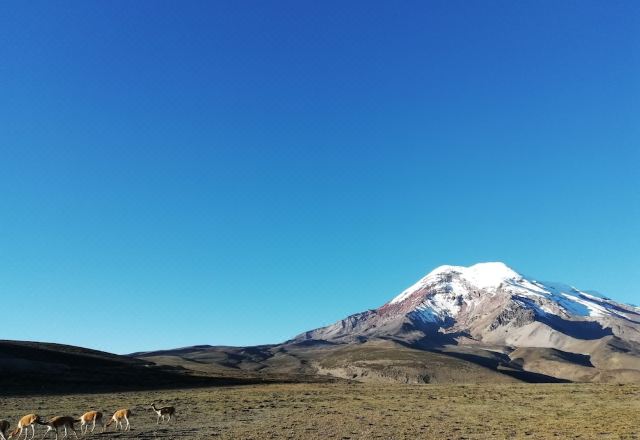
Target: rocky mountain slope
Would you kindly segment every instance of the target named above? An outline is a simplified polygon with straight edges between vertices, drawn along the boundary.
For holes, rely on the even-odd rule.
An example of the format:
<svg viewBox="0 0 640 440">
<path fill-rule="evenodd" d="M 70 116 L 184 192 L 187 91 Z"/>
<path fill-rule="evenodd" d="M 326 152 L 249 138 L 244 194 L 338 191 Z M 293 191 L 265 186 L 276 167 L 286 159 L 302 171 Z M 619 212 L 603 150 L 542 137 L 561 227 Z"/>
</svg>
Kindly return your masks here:
<svg viewBox="0 0 640 440">
<path fill-rule="evenodd" d="M 591 381 L 640 380 L 640 309 L 616 302 L 601 295 L 580 290 L 567 285 L 539 281 L 522 275 L 502 263 L 481 263 L 470 267 L 441 266 L 379 308 L 352 315 L 332 325 L 306 332 L 296 337 L 294 341 L 327 341 L 346 344 L 375 339 L 393 340 L 411 347 L 469 357 L 491 352 L 509 356 L 509 368 L 518 366 L 524 370 L 570 380 Z"/>
</svg>

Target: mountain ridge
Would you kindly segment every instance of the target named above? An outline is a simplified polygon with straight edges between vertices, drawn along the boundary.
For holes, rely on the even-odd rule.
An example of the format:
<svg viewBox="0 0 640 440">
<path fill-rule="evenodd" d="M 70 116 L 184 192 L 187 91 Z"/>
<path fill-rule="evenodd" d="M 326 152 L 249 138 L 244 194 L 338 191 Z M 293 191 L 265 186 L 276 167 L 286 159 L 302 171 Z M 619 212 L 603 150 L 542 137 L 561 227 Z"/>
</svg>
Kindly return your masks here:
<svg viewBox="0 0 640 440">
<path fill-rule="evenodd" d="M 494 262 L 477 264 L 469 267 L 455 266 L 441 266 L 435 269 L 380 307 L 351 315 L 333 324 L 303 333 L 296 338 L 330 339 L 342 336 L 393 333 L 391 329 L 376 331 L 372 329 L 388 326 L 392 320 L 402 321 L 422 330 L 439 329 L 445 334 L 454 331 L 463 331 L 481 340 L 494 330 L 508 325 L 520 327 L 532 322 L 541 322 L 557 330 L 577 336 L 594 337 L 628 332 L 627 336 L 640 343 L 640 334 L 635 325 L 640 323 L 640 309 L 611 300 L 606 297 L 598 297 L 574 287 L 558 283 L 545 283 L 521 275 L 503 263 Z M 488 314 L 493 319 L 488 323 L 473 323 Z"/>
<path fill-rule="evenodd" d="M 521 274 L 501 262 L 488 262 L 467 267 L 447 265 L 439 266 L 379 307 L 358 312 L 326 326 L 306 331 L 283 343 L 253 347 L 218 347 L 170 350 L 142 354 L 143 359 L 174 365 L 203 365 L 225 374 L 236 372 L 328 376 L 364 381 L 396 381 L 406 383 L 441 382 L 454 381 L 460 383 L 509 380 L 533 382 L 579 381 L 584 382 L 640 382 L 640 309 L 561 283 L 539 281 Z M 452 367 L 467 373 L 453 377 L 442 370 Z"/>
</svg>

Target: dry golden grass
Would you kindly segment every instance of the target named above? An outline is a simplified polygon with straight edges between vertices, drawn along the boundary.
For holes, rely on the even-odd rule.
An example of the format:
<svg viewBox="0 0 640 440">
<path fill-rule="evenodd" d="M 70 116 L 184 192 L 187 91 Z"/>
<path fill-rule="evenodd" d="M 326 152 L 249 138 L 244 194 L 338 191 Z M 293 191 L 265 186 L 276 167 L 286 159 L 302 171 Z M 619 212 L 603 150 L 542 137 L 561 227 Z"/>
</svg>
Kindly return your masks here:
<svg viewBox="0 0 640 440">
<path fill-rule="evenodd" d="M 10 420 L 13 426 L 21 415 L 34 411 L 46 417 L 57 415 L 79 415 L 91 409 L 101 410 L 110 415 L 116 408 L 127 407 L 133 409 L 132 431 L 127 433 L 110 432 L 93 436 L 104 438 L 150 438 L 233 439 L 448 439 L 636 439 L 640 430 L 640 386 L 589 384 L 421 385 L 328 384 L 288 384 L 162 391 L 79 395 L 10 397 L 0 400 L 0 417 Z M 155 426 L 156 415 L 147 406 L 152 402 L 176 406 L 178 419 L 175 424 Z M 42 437 L 43 429 L 36 433 Z"/>
</svg>

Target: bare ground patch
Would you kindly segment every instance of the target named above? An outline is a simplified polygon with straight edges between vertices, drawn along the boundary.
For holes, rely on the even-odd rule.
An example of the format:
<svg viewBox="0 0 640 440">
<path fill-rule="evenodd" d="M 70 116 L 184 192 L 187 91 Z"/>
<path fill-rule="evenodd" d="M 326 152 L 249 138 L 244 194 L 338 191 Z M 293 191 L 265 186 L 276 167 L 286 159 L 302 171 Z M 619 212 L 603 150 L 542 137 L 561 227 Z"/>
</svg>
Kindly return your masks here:
<svg viewBox="0 0 640 440">
<path fill-rule="evenodd" d="M 383 385 L 355 383 L 351 384 L 286 384 L 114 393 L 8 397 L 0 400 L 0 417 L 10 420 L 13 427 L 20 416 L 33 411 L 48 418 L 55 415 L 79 415 L 90 409 L 100 410 L 109 415 L 116 409 L 127 406 L 133 410 L 132 431 L 123 433 L 111 431 L 92 435 L 97 438 L 138 439 L 310 439 L 516 439 L 639 439 L 640 385 L 573 384 L 429 385 Z M 173 424 L 155 425 L 156 415 L 147 406 L 153 402 L 162 405 L 176 405 L 178 420 Z M 38 428 L 36 435 L 41 437 L 44 430 Z"/>
</svg>

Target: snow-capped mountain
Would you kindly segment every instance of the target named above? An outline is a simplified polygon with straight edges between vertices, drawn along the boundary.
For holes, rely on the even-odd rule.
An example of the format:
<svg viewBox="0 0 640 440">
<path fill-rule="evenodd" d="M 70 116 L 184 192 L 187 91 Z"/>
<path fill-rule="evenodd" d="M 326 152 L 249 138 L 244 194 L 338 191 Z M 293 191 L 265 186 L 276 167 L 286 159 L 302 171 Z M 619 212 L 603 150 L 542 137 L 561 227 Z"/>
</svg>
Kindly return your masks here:
<svg viewBox="0 0 640 440">
<path fill-rule="evenodd" d="M 588 357 L 585 368 L 600 367 L 604 370 L 640 370 L 640 309 L 563 284 L 539 281 L 521 274 L 500 262 L 478 263 L 470 267 L 454 266 L 440 266 L 379 308 L 352 315 L 334 324 L 299 335 L 295 340 L 322 340 L 342 343 L 378 339 L 390 339 L 421 348 L 455 351 L 485 350 L 512 353 L 518 349 L 546 349 Z"/>
</svg>

